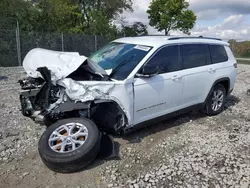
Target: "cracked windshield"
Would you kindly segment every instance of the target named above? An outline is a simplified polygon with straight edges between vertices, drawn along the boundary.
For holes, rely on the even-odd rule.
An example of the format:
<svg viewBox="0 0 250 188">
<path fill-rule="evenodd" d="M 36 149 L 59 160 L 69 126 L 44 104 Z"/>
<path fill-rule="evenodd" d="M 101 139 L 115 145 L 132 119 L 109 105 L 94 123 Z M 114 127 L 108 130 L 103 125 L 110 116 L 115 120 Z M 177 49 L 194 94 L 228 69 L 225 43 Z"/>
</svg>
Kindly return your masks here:
<svg viewBox="0 0 250 188">
<path fill-rule="evenodd" d="M 105 70 L 110 76 L 112 73 L 112 78 L 119 79 L 125 79 L 129 74 L 136 66 L 146 55 L 150 50 L 152 48 L 150 47 L 139 45 L 122 43 L 118 43 L 114 42 L 109 44 L 89 57 L 90 60 L 97 64 Z"/>
</svg>

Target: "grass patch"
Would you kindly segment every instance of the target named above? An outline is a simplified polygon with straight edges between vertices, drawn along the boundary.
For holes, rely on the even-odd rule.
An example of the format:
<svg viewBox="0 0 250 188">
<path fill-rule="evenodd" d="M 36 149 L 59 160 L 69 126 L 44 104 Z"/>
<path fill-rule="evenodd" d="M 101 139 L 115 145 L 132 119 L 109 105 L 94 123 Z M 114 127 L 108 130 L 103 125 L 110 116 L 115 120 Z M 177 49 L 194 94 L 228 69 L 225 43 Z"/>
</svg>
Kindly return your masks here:
<svg viewBox="0 0 250 188">
<path fill-rule="evenodd" d="M 238 65 L 239 64 L 243 64 L 250 65 L 250 60 L 237 60 Z"/>
</svg>

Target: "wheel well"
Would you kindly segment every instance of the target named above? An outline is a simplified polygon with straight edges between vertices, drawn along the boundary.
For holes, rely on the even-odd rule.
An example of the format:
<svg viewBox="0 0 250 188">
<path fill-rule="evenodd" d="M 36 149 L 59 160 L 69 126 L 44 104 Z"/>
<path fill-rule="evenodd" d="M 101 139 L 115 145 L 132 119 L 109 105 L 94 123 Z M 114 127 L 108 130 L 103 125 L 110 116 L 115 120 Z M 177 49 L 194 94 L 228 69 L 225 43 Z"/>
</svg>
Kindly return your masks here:
<svg viewBox="0 0 250 188">
<path fill-rule="evenodd" d="M 214 85 L 222 84 L 220 85 L 223 85 L 226 91 L 226 95 L 228 95 L 230 87 L 230 83 L 228 79 L 223 80 L 219 81 Z"/>
<path fill-rule="evenodd" d="M 204 102 L 205 103 L 208 101 L 209 97 L 210 96 L 212 92 L 214 87 L 219 84 L 220 84 L 224 86 L 226 91 L 226 95 L 230 94 L 229 93 L 230 87 L 230 82 L 229 78 L 224 78 L 217 80 L 212 86 L 209 93 L 208 94 Z"/>
<path fill-rule="evenodd" d="M 92 120 L 97 126 L 100 130 L 101 131 L 116 133 L 120 133 L 118 132 L 129 122 L 125 113 L 117 103 L 109 100 L 110 101 L 104 101 L 97 103 L 93 102 L 90 104 L 83 104 L 78 107 L 79 106 L 75 106 L 65 109 L 68 111 L 64 111 L 60 113 L 50 113 L 46 118 L 48 121 L 47 126 L 51 126 L 50 125 L 58 120 L 67 118 L 78 117 L 88 118 Z M 66 106 L 69 107 L 69 104 Z M 63 109 L 65 108 L 61 108 L 61 110 Z M 83 108 L 80 107 L 85 107 Z"/>
<path fill-rule="evenodd" d="M 96 104 L 91 105 L 91 109 L 90 118 L 91 119 L 95 122 L 99 129 L 104 131 L 107 132 L 115 132 L 115 133 L 119 132 L 119 130 L 127 124 L 127 118 L 124 112 L 117 103 L 112 101 L 107 101 L 109 102 L 104 102 Z"/>
</svg>

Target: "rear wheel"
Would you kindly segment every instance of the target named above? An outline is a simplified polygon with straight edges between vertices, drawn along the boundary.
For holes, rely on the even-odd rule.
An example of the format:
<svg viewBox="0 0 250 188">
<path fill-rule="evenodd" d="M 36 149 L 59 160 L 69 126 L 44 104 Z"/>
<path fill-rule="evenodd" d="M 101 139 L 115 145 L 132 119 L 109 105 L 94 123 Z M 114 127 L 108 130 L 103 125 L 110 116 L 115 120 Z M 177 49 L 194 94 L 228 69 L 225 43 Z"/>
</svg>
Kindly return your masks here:
<svg viewBox="0 0 250 188">
<path fill-rule="evenodd" d="M 250 96 L 250 89 L 247 90 L 247 95 Z"/>
<path fill-rule="evenodd" d="M 39 141 L 39 145 L 38 149 L 42 160 L 47 167 L 54 171 L 63 173 L 67 173 L 76 172 L 82 169 L 88 165 L 95 158 L 99 152 L 100 146 L 100 136 L 99 131 L 96 126 L 93 122 L 87 119 L 77 118 L 66 119 L 60 120 L 53 124 L 44 132 Z"/>
<path fill-rule="evenodd" d="M 211 116 L 216 115 L 217 115 L 222 112 L 224 108 L 226 95 L 226 91 L 224 86 L 220 84 L 219 84 L 215 86 L 208 99 L 206 104 L 205 109 L 206 114 Z"/>
</svg>

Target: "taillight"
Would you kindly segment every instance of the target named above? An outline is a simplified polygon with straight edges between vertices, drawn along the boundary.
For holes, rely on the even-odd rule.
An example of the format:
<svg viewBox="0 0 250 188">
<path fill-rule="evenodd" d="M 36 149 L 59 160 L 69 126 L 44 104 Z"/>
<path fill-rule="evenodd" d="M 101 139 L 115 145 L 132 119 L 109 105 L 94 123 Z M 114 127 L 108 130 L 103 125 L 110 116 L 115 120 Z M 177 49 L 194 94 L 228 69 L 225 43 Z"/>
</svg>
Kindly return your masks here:
<svg viewBox="0 0 250 188">
<path fill-rule="evenodd" d="M 234 63 L 234 67 L 237 68 L 237 63 Z"/>
</svg>

